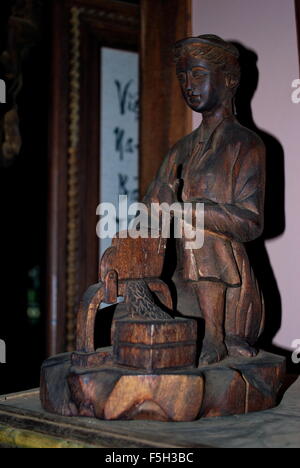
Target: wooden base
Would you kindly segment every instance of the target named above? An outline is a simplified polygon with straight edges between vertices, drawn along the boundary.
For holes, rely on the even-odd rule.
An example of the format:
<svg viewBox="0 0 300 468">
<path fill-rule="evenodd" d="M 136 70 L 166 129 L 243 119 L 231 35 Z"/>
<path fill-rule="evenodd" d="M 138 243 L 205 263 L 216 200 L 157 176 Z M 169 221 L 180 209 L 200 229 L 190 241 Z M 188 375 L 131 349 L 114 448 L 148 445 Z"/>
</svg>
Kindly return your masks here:
<svg viewBox="0 0 300 468">
<path fill-rule="evenodd" d="M 43 407 L 50 412 L 62 415 L 94 417 L 107 420 L 124 419 L 145 419 L 165 421 L 192 421 L 198 418 L 244 414 L 255 411 L 262 411 L 276 406 L 278 394 L 283 381 L 285 370 L 285 358 L 263 352 L 254 358 L 227 359 L 218 364 L 200 368 L 158 370 L 150 373 L 145 370 L 131 368 L 114 364 L 112 358 L 112 348 L 98 351 L 98 362 L 97 367 L 85 368 L 79 365 L 71 365 L 79 362 L 78 353 L 57 356 L 46 361 L 42 367 L 41 390 L 41 399 Z M 103 353 L 103 364 L 99 363 L 99 356 Z"/>
</svg>

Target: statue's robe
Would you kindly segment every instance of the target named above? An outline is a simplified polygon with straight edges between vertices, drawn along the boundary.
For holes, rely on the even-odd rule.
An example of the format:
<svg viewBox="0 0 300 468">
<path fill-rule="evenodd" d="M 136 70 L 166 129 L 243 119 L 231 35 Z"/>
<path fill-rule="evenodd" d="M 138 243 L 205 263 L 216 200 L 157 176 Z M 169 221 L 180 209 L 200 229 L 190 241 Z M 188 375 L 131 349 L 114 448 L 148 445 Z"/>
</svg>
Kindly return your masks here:
<svg viewBox="0 0 300 468">
<path fill-rule="evenodd" d="M 201 126 L 189 135 L 177 142 L 167 155 L 155 179 L 149 188 L 145 198 L 146 203 L 163 202 L 166 191 L 173 191 L 175 201 L 177 197 L 178 176 L 183 180 L 181 198 L 183 202 L 203 202 L 205 207 L 204 218 L 204 244 L 201 249 L 185 249 L 186 238 L 179 241 L 179 266 L 185 280 L 194 282 L 205 281 L 208 295 L 210 281 L 222 282 L 226 287 L 226 316 L 225 330 L 227 335 L 238 335 L 244 337 L 251 343 L 255 343 L 263 328 L 264 322 L 264 312 L 263 299 L 252 270 L 243 244 L 259 237 L 263 230 L 265 182 L 265 146 L 257 135 L 237 122 L 234 116 L 222 120 L 205 140 Z"/>
</svg>

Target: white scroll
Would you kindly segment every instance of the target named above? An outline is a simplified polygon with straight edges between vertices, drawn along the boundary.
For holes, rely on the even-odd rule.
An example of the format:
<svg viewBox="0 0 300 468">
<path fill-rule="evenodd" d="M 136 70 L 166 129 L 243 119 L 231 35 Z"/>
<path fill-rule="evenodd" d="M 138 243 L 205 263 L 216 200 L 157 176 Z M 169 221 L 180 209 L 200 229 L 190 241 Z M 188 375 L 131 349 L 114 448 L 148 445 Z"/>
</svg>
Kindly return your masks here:
<svg viewBox="0 0 300 468">
<path fill-rule="evenodd" d="M 139 60 L 138 53 L 108 48 L 101 48 L 101 118 L 100 141 L 100 203 L 113 203 L 116 209 L 116 232 L 127 228 L 124 219 L 120 218 L 118 209 L 119 195 L 128 195 L 128 205 L 138 200 L 139 145 L 139 96 L 138 92 L 139 86 Z M 111 243 L 111 239 L 100 239 L 100 249 L 101 255 Z"/>
</svg>

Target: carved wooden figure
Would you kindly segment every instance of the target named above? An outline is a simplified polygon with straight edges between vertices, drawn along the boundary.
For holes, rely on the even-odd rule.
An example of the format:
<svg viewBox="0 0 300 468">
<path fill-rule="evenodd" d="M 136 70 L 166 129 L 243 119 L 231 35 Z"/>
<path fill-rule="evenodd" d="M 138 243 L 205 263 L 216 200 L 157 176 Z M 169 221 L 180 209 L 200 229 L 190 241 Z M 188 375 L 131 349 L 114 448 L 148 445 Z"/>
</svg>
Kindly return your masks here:
<svg viewBox="0 0 300 468">
<path fill-rule="evenodd" d="M 184 211 L 186 203 L 190 203 L 195 216 L 197 203 L 204 203 L 204 245 L 200 248 L 187 248 L 188 238 L 178 239 L 178 268 L 182 273 L 182 281 L 195 292 L 198 302 L 197 311 L 183 310 L 184 315 L 203 317 L 205 324 L 205 336 L 197 358 L 197 326 L 195 321 L 184 317 L 175 319 L 170 291 L 161 279 L 165 256 L 166 240 L 160 235 L 157 239 L 117 236 L 101 260 L 99 284 L 90 287 L 84 297 L 78 314 L 77 349 L 74 353 L 48 359 L 43 365 L 41 383 L 41 402 L 47 410 L 65 415 L 76 415 L 110 419 L 156 419 L 164 421 L 189 421 L 202 417 L 239 414 L 267 409 L 275 405 L 284 374 L 285 363 L 283 358 L 258 351 L 255 346 L 264 326 L 264 308 L 263 299 L 247 257 L 244 243 L 255 239 L 262 233 L 265 183 L 265 154 L 264 145 L 257 135 L 240 125 L 234 115 L 234 95 L 239 83 L 240 72 L 237 49 L 213 34 L 180 40 L 175 47 L 176 70 L 183 96 L 188 106 L 204 117 L 199 128 L 176 144 L 166 157 L 144 200 L 150 207 L 151 203 L 178 203 Z M 116 303 L 119 296 L 124 296 L 123 314 L 114 320 L 112 328 L 112 348 L 94 350 L 94 330 L 95 318 L 101 302 Z"/>
<path fill-rule="evenodd" d="M 195 111 L 203 115 L 201 127 L 177 143 L 167 156 L 156 179 L 151 186 L 146 196 L 147 202 L 166 201 L 166 193 L 169 202 L 203 202 L 205 207 L 205 240 L 203 248 L 195 250 L 185 249 L 184 239 L 180 245 L 184 280 L 192 282 L 205 322 L 206 332 L 200 362 L 208 364 L 222 360 L 226 355 L 251 357 L 257 353 L 253 347 L 263 328 L 263 302 L 242 243 L 256 239 L 262 232 L 265 182 L 265 148 L 259 137 L 239 124 L 233 114 L 233 99 L 239 83 L 240 70 L 238 60 L 238 53 L 235 47 L 215 36 L 206 35 L 181 41 L 176 44 L 175 53 L 177 74 L 186 103 Z M 179 171 L 183 182 L 180 198 L 174 189 L 179 184 L 177 179 Z"/>
</svg>

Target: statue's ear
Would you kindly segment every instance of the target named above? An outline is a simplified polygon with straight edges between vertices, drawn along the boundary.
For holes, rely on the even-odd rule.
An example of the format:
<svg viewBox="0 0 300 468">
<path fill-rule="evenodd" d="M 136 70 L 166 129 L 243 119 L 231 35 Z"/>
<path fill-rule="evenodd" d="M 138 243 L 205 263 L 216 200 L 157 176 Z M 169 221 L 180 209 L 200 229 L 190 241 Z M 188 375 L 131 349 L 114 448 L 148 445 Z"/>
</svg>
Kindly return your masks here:
<svg viewBox="0 0 300 468">
<path fill-rule="evenodd" d="M 225 83 L 227 88 L 231 89 L 235 88 L 238 84 L 238 80 L 235 77 L 228 73 L 225 77 Z"/>
</svg>

